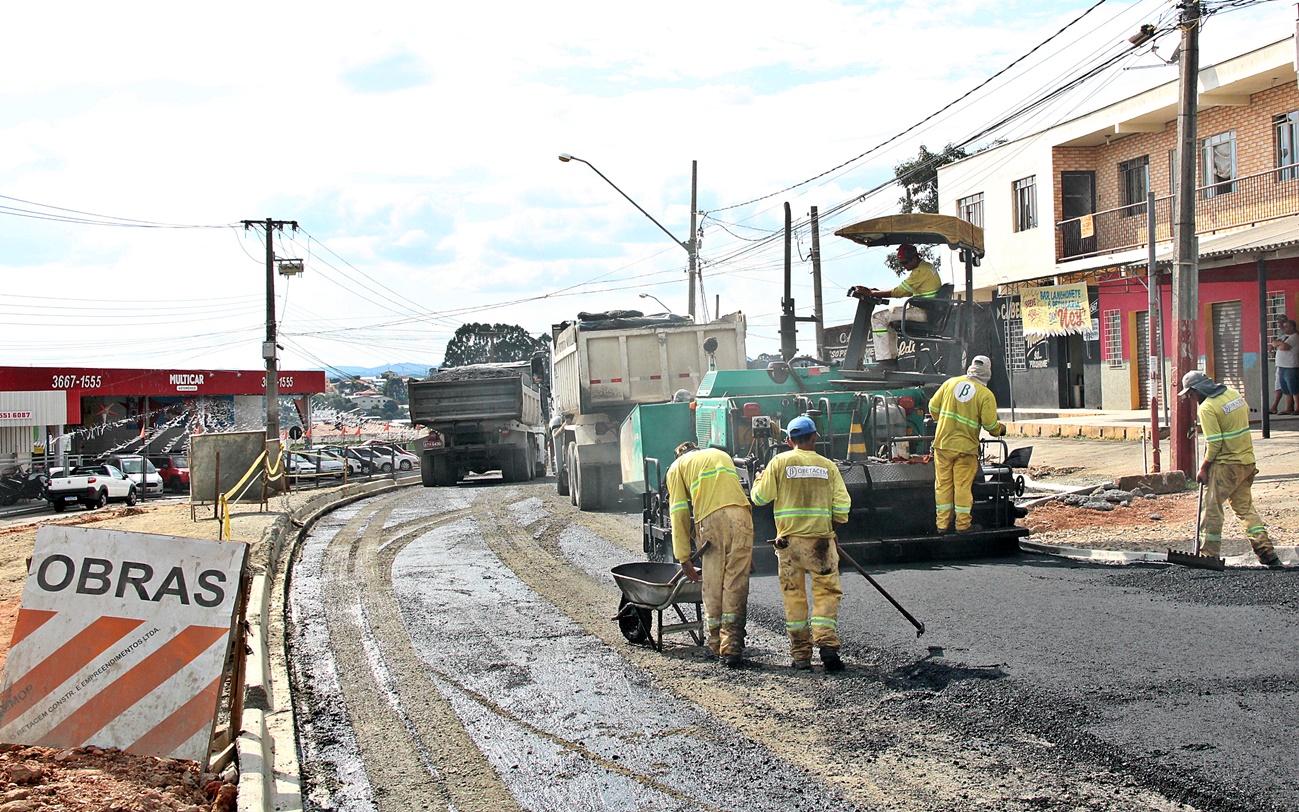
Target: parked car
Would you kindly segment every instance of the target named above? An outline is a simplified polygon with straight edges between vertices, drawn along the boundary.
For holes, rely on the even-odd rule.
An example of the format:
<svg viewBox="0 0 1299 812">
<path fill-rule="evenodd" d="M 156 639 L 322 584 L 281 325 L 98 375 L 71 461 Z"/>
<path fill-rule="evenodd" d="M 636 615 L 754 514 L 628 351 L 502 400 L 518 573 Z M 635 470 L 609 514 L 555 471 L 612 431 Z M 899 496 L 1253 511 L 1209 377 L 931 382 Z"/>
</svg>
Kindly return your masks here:
<svg viewBox="0 0 1299 812">
<path fill-rule="evenodd" d="M 359 445 L 346 448 L 350 452 L 356 454 L 370 463 L 370 472 L 390 473 L 393 469 L 394 458 L 387 453 L 387 449 L 378 450 L 370 446 Z"/>
<path fill-rule="evenodd" d="M 342 453 L 341 449 L 330 447 L 319 447 L 312 449 L 313 453 L 318 453 L 336 460 L 346 465 L 348 475 L 360 475 L 363 471 L 363 466 L 361 460 L 346 456 Z"/>
<path fill-rule="evenodd" d="M 49 480 L 45 497 L 55 512 L 62 512 L 70 502 L 80 502 L 87 510 L 104 506 L 109 501 L 124 501 L 129 505 L 136 504 L 138 496 L 137 485 L 121 470 L 109 463 L 89 466 L 74 467 L 69 474 L 61 470 Z"/>
<path fill-rule="evenodd" d="M 156 468 L 164 483 L 164 489 L 169 489 L 174 492 L 188 491 L 190 487 L 190 478 L 188 458 L 185 454 L 167 454 L 150 456 L 150 461 Z"/>
<path fill-rule="evenodd" d="M 116 468 L 125 474 L 137 487 L 139 493 L 146 496 L 159 495 L 163 492 L 164 486 L 162 477 L 151 462 L 141 455 L 135 454 L 121 454 L 108 456 L 103 462 Z"/>
<path fill-rule="evenodd" d="M 420 465 L 420 458 L 398 444 L 388 441 L 369 440 L 360 447 L 373 449 L 379 456 L 395 460 L 398 469 L 403 471 L 412 470 Z"/>
<path fill-rule="evenodd" d="M 359 467 L 359 474 L 368 475 L 374 473 L 376 469 L 372 457 L 364 454 L 357 450 L 358 447 L 352 446 L 329 446 L 319 450 L 328 450 L 344 459 L 354 461 Z"/>
<path fill-rule="evenodd" d="M 301 453 L 289 452 L 285 454 L 285 468 L 291 480 L 296 481 L 300 479 L 315 479 L 323 477 L 332 477 L 341 478 L 343 474 L 344 464 L 340 461 L 329 456 L 314 454 L 310 456 Z"/>
</svg>

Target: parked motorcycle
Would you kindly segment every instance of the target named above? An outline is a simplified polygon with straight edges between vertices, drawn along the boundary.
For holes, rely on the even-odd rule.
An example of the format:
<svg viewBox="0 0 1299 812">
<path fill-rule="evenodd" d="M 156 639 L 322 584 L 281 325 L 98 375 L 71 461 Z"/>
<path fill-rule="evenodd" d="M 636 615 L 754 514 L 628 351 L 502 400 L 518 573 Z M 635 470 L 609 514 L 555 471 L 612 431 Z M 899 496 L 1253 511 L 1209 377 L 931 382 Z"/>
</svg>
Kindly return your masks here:
<svg viewBox="0 0 1299 812">
<path fill-rule="evenodd" d="M 48 482 L 48 478 L 45 474 L 37 472 L 27 472 L 19 468 L 10 474 L 0 477 L 0 506 L 10 506 L 21 500 L 44 499 Z"/>
</svg>

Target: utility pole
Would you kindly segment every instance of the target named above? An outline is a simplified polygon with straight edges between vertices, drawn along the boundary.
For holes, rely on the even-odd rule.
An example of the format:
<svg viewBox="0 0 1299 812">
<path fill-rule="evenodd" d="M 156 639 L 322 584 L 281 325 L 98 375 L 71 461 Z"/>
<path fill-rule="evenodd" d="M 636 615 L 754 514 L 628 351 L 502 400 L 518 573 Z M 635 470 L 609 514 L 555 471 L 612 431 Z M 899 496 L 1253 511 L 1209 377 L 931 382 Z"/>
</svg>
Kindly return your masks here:
<svg viewBox="0 0 1299 812">
<path fill-rule="evenodd" d="M 1176 339 L 1173 373 L 1179 389 L 1184 375 L 1197 367 L 1198 359 L 1198 246 L 1195 234 L 1196 216 L 1195 185 L 1197 158 L 1197 137 L 1200 5 L 1199 0 L 1187 0 L 1183 3 L 1179 26 L 1182 31 L 1180 62 L 1178 124 L 1178 181 L 1174 197 L 1176 209 L 1174 262 L 1172 272 L 1173 322 Z M 1197 473 L 1194 404 L 1185 398 L 1178 397 L 1172 412 L 1170 439 L 1174 467 L 1191 478 Z"/>
<path fill-rule="evenodd" d="M 266 338 L 262 348 L 262 354 L 266 364 L 265 394 L 267 407 L 266 428 L 266 440 L 278 442 L 280 438 L 279 422 L 277 344 L 274 283 L 275 271 L 275 259 L 273 245 L 273 235 L 276 230 L 282 231 L 285 226 L 289 226 L 296 232 L 299 224 L 295 221 L 275 220 L 268 217 L 265 221 L 242 220 L 246 230 L 260 225 L 265 231 L 266 267 Z"/>
<path fill-rule="evenodd" d="M 1148 303 L 1147 331 L 1148 347 L 1148 395 L 1151 417 L 1151 472 L 1161 473 L 1160 440 L 1160 430 L 1158 417 L 1159 383 L 1162 372 L 1163 359 L 1159 347 L 1158 335 L 1162 327 L 1162 320 L 1159 313 L 1159 292 L 1156 262 L 1156 230 L 1155 193 L 1149 189 L 1147 197 L 1148 268 L 1147 273 Z"/>
<path fill-rule="evenodd" d="M 810 210 L 812 269 L 813 277 L 816 338 L 816 356 L 818 360 L 826 361 L 824 319 L 824 314 L 819 237 L 819 218 L 817 206 L 812 206 Z"/>
<path fill-rule="evenodd" d="M 693 321 L 696 317 L 696 287 L 702 288 L 698 266 L 697 198 L 697 161 L 692 160 L 691 204 L 690 219 L 690 233 L 687 246 L 689 261 L 689 275 L 690 287 L 688 301 L 688 313 Z"/>
</svg>

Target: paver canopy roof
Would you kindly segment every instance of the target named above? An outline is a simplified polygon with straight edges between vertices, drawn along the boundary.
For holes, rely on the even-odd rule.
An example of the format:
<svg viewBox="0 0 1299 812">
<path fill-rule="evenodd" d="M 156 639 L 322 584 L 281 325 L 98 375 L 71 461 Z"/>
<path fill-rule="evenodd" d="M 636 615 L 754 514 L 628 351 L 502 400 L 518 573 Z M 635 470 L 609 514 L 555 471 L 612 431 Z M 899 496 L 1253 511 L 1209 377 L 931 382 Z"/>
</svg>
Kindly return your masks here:
<svg viewBox="0 0 1299 812">
<path fill-rule="evenodd" d="M 979 258 L 984 257 L 983 229 L 954 216 L 935 214 L 904 214 L 887 216 L 863 221 L 838 230 L 835 234 L 866 246 L 896 245 L 905 243 L 924 244 L 945 244 L 954 250 L 969 249 Z"/>
</svg>

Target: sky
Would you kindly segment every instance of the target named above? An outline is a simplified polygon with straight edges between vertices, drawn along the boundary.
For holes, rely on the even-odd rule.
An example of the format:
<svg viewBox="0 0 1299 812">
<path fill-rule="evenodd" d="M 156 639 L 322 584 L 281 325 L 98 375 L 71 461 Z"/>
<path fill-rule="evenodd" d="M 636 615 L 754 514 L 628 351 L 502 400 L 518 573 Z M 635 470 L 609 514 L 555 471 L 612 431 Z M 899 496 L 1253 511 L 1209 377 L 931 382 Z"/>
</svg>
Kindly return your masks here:
<svg viewBox="0 0 1299 812">
<path fill-rule="evenodd" d="M 855 2 L 827 0 L 641 4 L 374 2 L 361 6 L 331 2 L 115 5 L 74 0 L 66 4 L 11 4 L 0 37 L 0 315 L 7 327 L 0 365 L 167 368 L 259 368 L 267 313 L 265 230 L 242 221 L 297 221 L 274 235 L 275 258 L 302 260 L 303 274 L 274 280 L 283 370 L 438 362 L 457 327 L 466 322 L 516 323 L 536 336 L 583 311 L 618 309 L 687 313 L 691 164 L 697 161 L 702 286 L 698 318 L 739 311 L 748 319 L 748 355 L 776 351 L 783 284 L 783 204 L 789 203 L 797 232 L 791 249 L 793 295 L 799 316 L 813 312 L 809 210 L 818 207 L 826 324 L 851 321 L 850 285 L 892 286 L 882 249 L 864 249 L 832 235 L 839 227 L 899 210 L 892 169 L 920 149 L 1019 137 L 1176 78 L 1176 68 L 1126 41 L 1145 22 L 1166 31 L 1152 43 L 1167 57 L 1176 46 L 1176 5 L 1166 0 Z M 1281 39 L 1295 32 L 1294 3 L 1208 0 L 1221 8 L 1202 28 L 1202 66 Z M 1113 58 L 1117 61 L 1072 91 L 988 131 L 1026 103 Z M 799 352 L 814 350 L 811 326 L 803 325 Z M 671 237 L 611 187 L 612 183 L 662 225 Z"/>
</svg>

